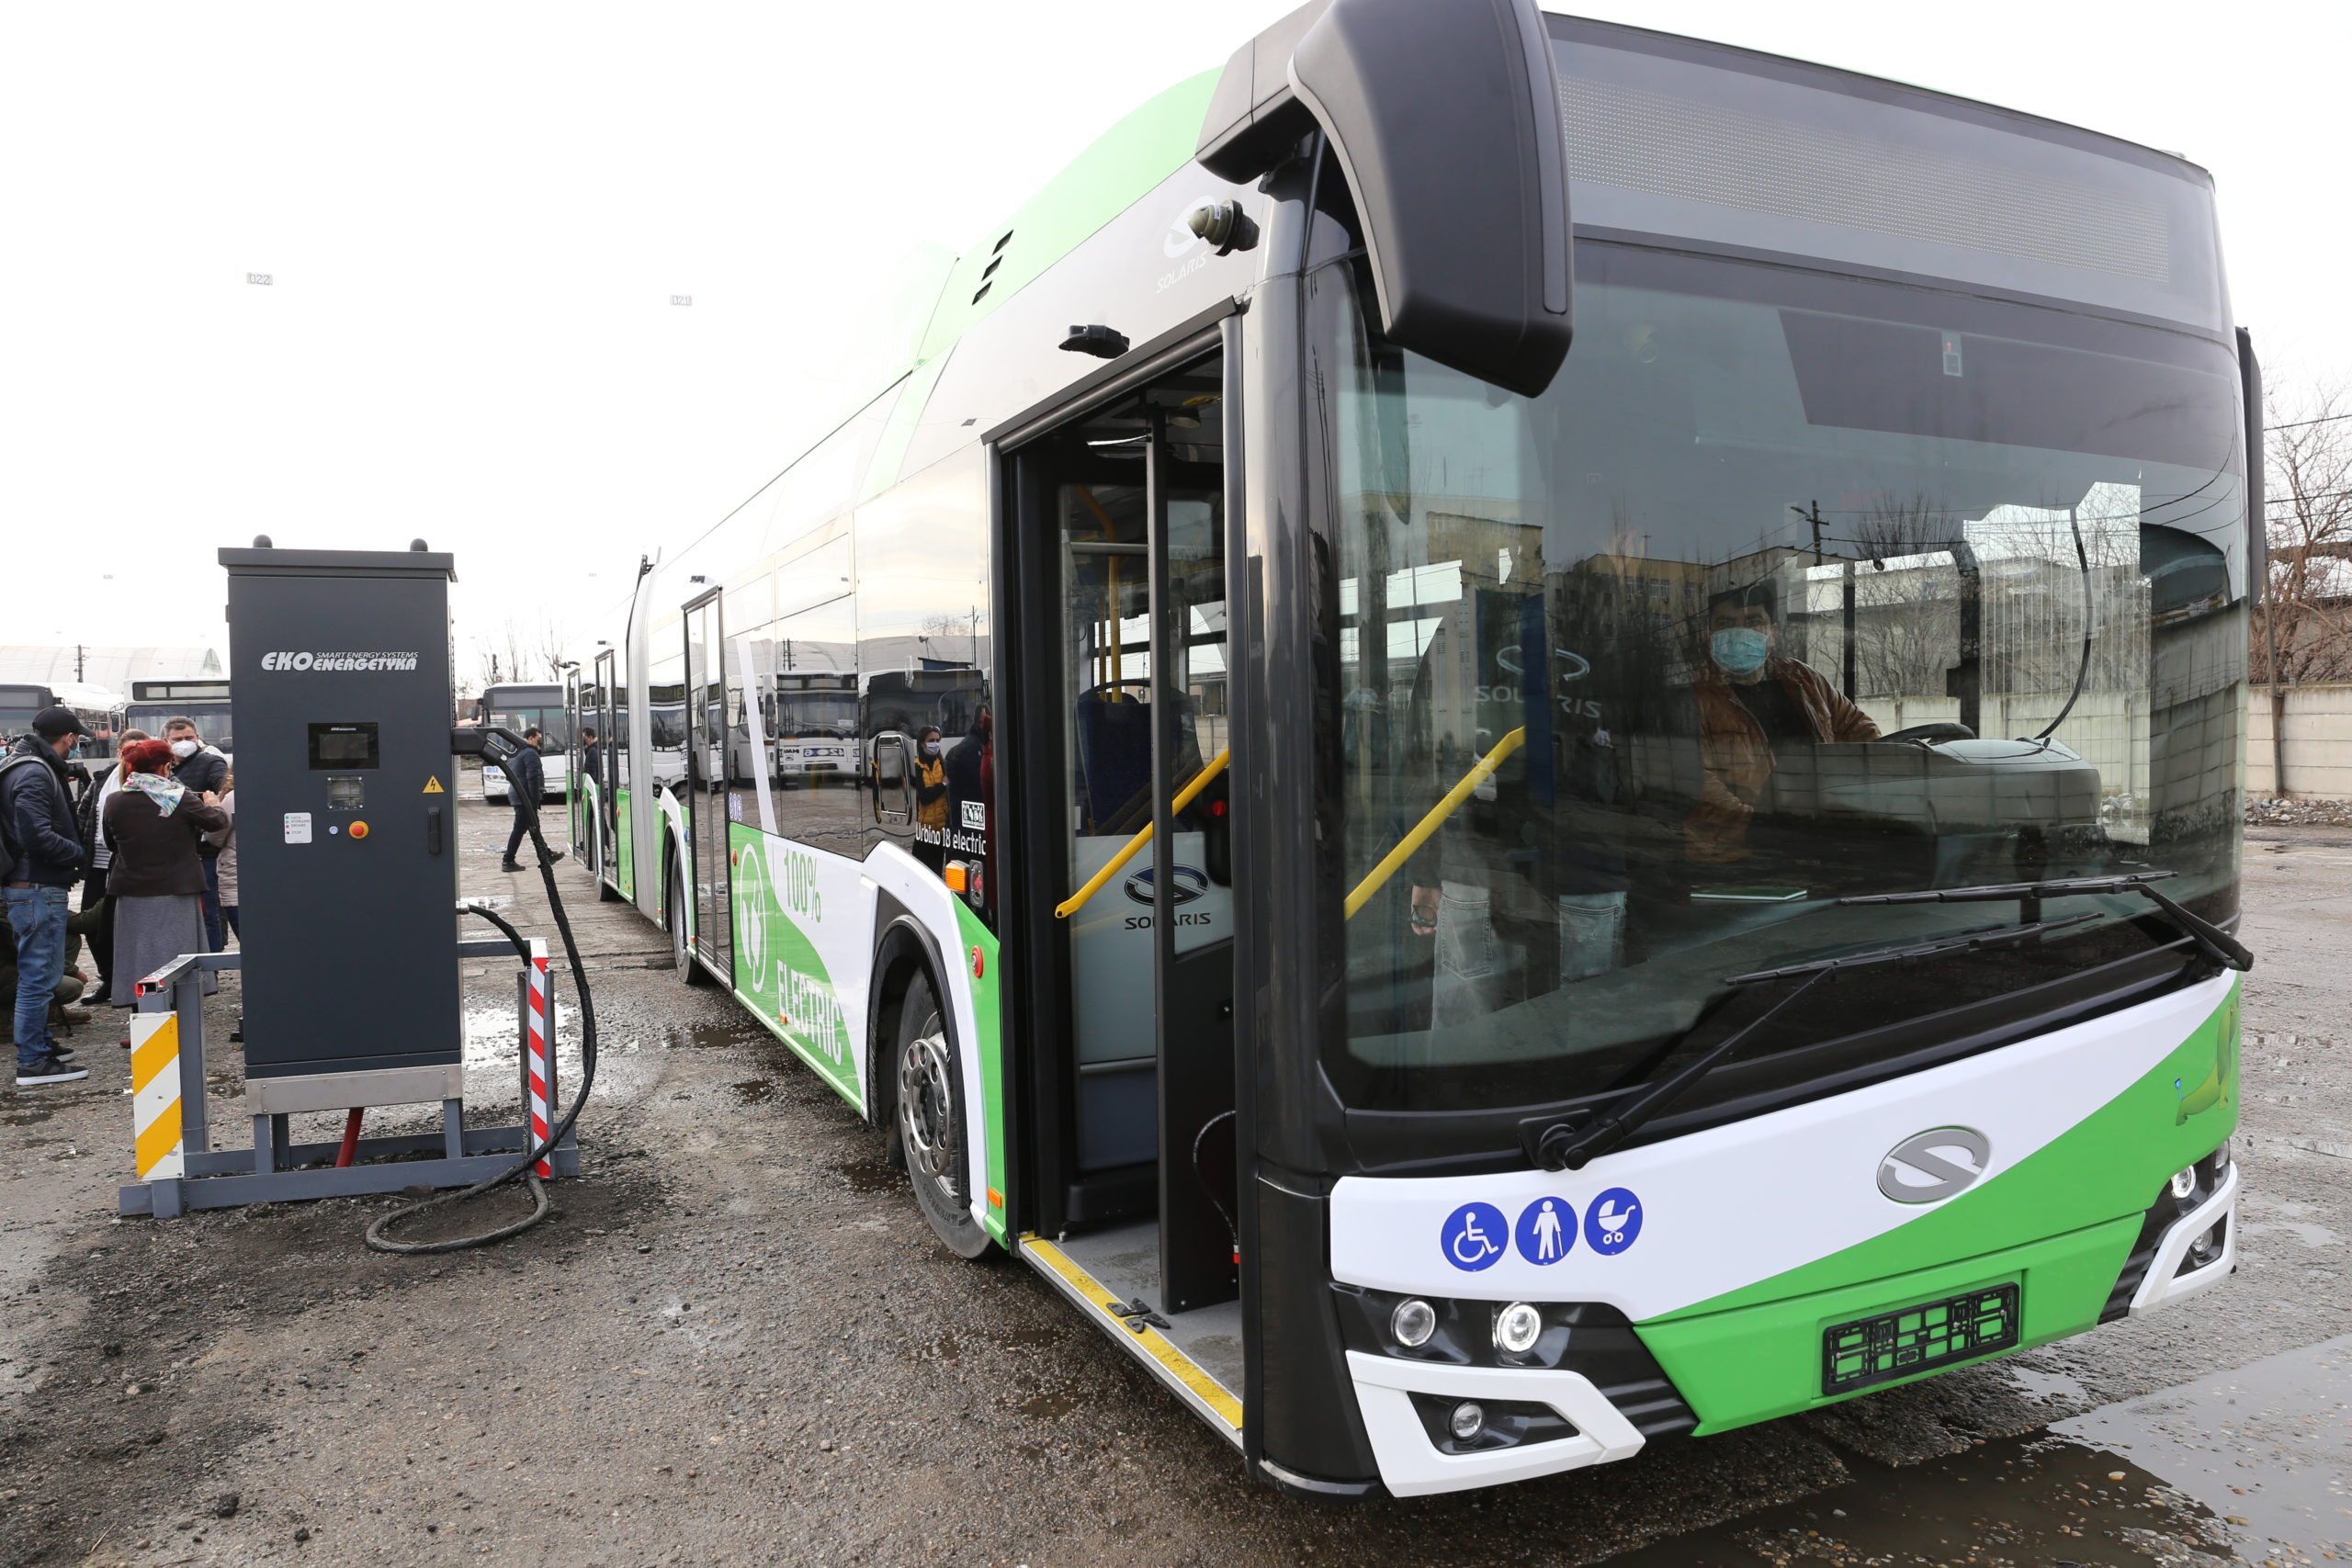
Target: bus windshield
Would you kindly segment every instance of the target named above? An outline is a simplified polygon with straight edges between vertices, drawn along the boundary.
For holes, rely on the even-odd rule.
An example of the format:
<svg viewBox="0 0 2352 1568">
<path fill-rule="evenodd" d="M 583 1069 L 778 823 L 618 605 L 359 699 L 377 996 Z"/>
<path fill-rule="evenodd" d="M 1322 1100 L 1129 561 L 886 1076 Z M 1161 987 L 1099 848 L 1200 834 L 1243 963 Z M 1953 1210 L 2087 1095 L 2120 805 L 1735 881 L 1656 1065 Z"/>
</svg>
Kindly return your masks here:
<svg viewBox="0 0 2352 1568">
<path fill-rule="evenodd" d="M 1334 259 L 1309 278 L 1310 430 L 1329 478 L 1335 583 L 1325 624 L 1339 690 L 1318 752 L 1343 829 L 1347 1025 L 1325 1041 L 1326 1070 L 1351 1106 L 1419 1111 L 1550 1103 L 1608 1089 L 1702 1021 L 1736 1027 L 1725 976 L 2017 920 L 2018 909 L 1991 905 L 1841 906 L 1844 896 L 2106 873 L 2175 871 L 2165 889 L 2212 920 L 2235 910 L 2238 721 L 2245 661 L 2242 457 L 2234 357 L 2206 334 L 1800 267 L 1578 237 L 1576 349 L 1545 395 L 1515 398 L 1386 344 L 1361 257 Z M 2096 916 L 2039 941 L 1842 981 L 1741 1054 L 1747 1065 L 2147 953 L 2169 939 L 2129 897 L 2052 899 L 2043 917 Z"/>
<path fill-rule="evenodd" d="M 152 738 L 163 738 L 168 719 L 184 716 L 193 719 L 204 741 L 227 754 L 234 755 L 230 709 L 226 705 L 134 702 L 126 707 L 125 727 L 141 730 Z"/>
</svg>

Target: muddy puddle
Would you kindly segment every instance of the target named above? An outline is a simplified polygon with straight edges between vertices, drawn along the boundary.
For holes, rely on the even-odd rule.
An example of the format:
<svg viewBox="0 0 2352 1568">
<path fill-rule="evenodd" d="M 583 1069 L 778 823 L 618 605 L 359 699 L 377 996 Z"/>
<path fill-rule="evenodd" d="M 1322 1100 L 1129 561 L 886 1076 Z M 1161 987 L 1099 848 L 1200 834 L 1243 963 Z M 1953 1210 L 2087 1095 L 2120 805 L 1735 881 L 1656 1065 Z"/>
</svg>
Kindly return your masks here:
<svg viewBox="0 0 2352 1568">
<path fill-rule="evenodd" d="M 828 1165 L 824 1168 L 842 1179 L 853 1191 L 872 1193 L 899 1188 L 906 1179 L 902 1172 L 885 1159 L 876 1158 L 868 1160 L 849 1161 Z"/>
<path fill-rule="evenodd" d="M 2132 1401 L 2121 1402 L 2019 1437 L 1988 1440 L 1953 1456 L 1898 1469 L 1848 1455 L 1855 1483 L 1612 1560 L 1613 1568 L 1736 1568 L 1808 1562 L 1930 1568 L 2008 1563 L 2069 1568 L 2150 1563 L 2186 1568 L 2214 1562 L 2298 1564 L 2352 1557 L 2352 1335 Z"/>
<path fill-rule="evenodd" d="M 756 1031 L 739 1023 L 705 1022 L 673 1026 L 665 1031 L 662 1042 L 664 1049 L 696 1049 L 738 1048 L 752 1045 L 763 1037 Z"/>
</svg>

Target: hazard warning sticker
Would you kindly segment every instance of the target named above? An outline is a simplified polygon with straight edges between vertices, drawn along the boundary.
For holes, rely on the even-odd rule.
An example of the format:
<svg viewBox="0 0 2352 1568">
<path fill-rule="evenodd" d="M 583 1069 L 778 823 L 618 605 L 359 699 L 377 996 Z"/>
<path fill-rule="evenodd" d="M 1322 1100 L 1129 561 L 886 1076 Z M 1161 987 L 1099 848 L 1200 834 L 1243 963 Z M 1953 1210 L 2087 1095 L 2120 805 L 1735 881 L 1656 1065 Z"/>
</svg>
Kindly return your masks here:
<svg viewBox="0 0 2352 1568">
<path fill-rule="evenodd" d="M 429 777 L 421 793 L 427 794 L 440 794 L 447 792 L 435 774 Z"/>
</svg>

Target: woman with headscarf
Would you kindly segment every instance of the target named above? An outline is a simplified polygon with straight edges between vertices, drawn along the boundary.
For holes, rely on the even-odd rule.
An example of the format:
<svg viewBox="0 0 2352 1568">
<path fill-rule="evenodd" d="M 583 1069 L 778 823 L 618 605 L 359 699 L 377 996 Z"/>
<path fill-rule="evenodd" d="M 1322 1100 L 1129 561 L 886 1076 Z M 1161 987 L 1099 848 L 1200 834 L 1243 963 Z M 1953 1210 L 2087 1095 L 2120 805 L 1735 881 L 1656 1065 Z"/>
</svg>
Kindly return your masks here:
<svg viewBox="0 0 2352 1568">
<path fill-rule="evenodd" d="M 172 751 L 164 741 L 151 739 L 134 743 L 123 750 L 121 787 L 105 805 L 101 818 L 112 853 L 107 887 L 116 909 L 112 1001 L 120 1006 L 134 1003 L 138 980 L 179 955 L 209 952 L 201 910 L 206 882 L 198 846 L 200 834 L 225 829 L 231 821 L 213 793 L 190 791 L 171 778 Z M 212 976 L 206 974 L 205 990 L 213 989 Z"/>
<path fill-rule="evenodd" d="M 113 964 L 113 907 L 108 897 L 107 873 L 113 852 L 103 829 L 103 808 L 119 790 L 129 771 L 119 753 L 136 742 L 151 739 L 145 731 L 130 727 L 118 739 L 118 753 L 109 767 L 85 791 L 84 836 L 92 847 L 91 869 L 86 873 L 81 903 L 82 911 L 96 917 L 88 935 L 88 945 L 99 970 L 93 1000 L 105 1000 L 110 996 Z"/>
</svg>

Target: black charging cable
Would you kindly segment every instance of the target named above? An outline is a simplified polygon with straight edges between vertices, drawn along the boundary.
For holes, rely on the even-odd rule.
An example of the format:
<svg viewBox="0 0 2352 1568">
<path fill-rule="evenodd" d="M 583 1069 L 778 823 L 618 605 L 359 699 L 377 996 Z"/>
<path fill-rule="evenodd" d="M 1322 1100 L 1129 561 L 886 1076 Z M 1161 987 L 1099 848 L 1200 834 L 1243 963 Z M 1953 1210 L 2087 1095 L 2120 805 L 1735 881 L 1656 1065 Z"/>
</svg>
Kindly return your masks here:
<svg viewBox="0 0 2352 1568">
<path fill-rule="evenodd" d="M 568 1137 L 593 1088 L 597 1067 L 597 1032 L 593 1002 L 584 970 L 556 881 L 553 859 L 540 829 L 538 801 L 529 801 L 527 829 L 580 1002 L 582 1080 L 569 1111 L 553 1125 L 544 1143 L 529 1148 L 514 1164 L 469 1188 L 444 1193 L 401 1207 L 377 1219 L 364 1236 L 370 1249 L 397 1254 L 446 1253 L 490 1245 L 526 1231 L 546 1218 L 553 1207 L 535 1167 Z M 410 1243 L 390 1240 L 385 1233 L 396 1223 L 414 1214 L 478 1197 L 519 1177 L 526 1177 L 535 1203 L 532 1213 L 520 1220 L 483 1233 L 443 1240 Z M 530 961 L 529 944 L 511 922 L 481 904 L 469 902 L 464 907 L 503 931 L 526 965 Z M 554 1051 L 554 1021 L 550 1016 L 548 1049 Z"/>
</svg>

